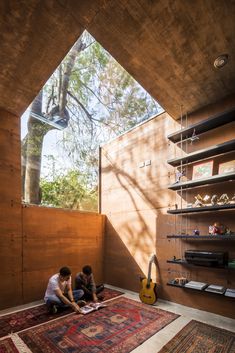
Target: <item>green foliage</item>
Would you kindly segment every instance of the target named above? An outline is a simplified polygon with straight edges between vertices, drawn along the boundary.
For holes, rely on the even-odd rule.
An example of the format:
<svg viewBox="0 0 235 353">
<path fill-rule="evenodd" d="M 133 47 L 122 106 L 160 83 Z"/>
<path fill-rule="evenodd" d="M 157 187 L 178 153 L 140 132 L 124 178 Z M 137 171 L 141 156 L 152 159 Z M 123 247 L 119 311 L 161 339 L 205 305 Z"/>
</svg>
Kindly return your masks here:
<svg viewBox="0 0 235 353">
<path fill-rule="evenodd" d="M 92 189 L 87 185 L 87 178 L 78 171 L 72 170 L 65 175 L 56 176 L 51 182 L 42 177 L 40 184 L 42 195 L 42 199 L 41 204 L 47 206 L 66 208 L 77 210 L 84 210 L 97 211 L 97 189 L 90 190 Z"/>
<path fill-rule="evenodd" d="M 41 178 L 42 204 L 58 207 L 89 210 L 97 210 L 98 158 L 98 149 L 99 145 L 128 130 L 149 117 L 161 111 L 161 107 L 153 99 L 115 60 L 94 38 L 85 31 L 81 40 L 87 45 L 77 54 L 69 81 L 66 107 L 70 116 L 68 127 L 56 135 L 57 159 L 59 155 L 58 151 L 63 151 L 63 155 L 59 159 L 69 161 L 69 168 L 61 167 L 59 161 L 52 156 L 46 156 L 51 163 L 46 169 L 50 174 Z M 43 88 L 43 97 L 45 110 L 58 103 L 59 96 L 58 91 L 66 70 L 66 64 L 69 60 L 69 54 L 54 73 Z M 61 174 L 62 168 L 65 175 Z"/>
</svg>

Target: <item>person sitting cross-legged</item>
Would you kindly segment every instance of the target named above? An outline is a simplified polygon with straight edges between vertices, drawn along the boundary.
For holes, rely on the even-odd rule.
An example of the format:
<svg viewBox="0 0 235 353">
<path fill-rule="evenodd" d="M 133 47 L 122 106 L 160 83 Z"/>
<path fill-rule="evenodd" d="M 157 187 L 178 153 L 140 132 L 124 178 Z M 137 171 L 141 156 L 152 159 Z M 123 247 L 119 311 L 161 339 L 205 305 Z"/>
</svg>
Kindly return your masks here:
<svg viewBox="0 0 235 353">
<path fill-rule="evenodd" d="M 104 288 L 104 284 L 96 286 L 91 266 L 87 265 L 83 267 L 82 272 L 78 273 L 75 278 L 75 289 L 84 291 L 84 295 L 82 299 L 89 300 L 96 302 L 100 299 L 101 301 L 104 297 L 102 296 L 97 295 L 102 292 Z"/>
<path fill-rule="evenodd" d="M 58 308 L 62 308 L 71 307 L 75 312 L 79 313 L 80 309 L 79 305 L 85 305 L 85 302 L 80 300 L 84 295 L 84 291 L 82 289 L 74 290 L 72 292 L 71 277 L 71 270 L 67 267 L 62 267 L 58 273 L 50 277 L 47 287 L 44 299 L 50 313 L 56 313 Z"/>
</svg>

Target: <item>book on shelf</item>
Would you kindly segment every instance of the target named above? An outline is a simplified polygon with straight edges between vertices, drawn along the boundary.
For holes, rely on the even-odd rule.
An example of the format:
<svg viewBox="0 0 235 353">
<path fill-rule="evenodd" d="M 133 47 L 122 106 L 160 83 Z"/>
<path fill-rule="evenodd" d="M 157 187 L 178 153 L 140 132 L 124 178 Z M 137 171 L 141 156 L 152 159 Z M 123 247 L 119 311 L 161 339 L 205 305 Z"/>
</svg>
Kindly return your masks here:
<svg viewBox="0 0 235 353">
<path fill-rule="evenodd" d="M 225 287 L 216 285 L 210 285 L 204 290 L 206 291 L 220 294 L 224 294 L 224 293 L 226 289 Z"/>
<path fill-rule="evenodd" d="M 87 314 L 93 311 L 98 310 L 102 308 L 107 306 L 107 305 L 103 303 L 98 302 L 96 303 L 90 303 L 80 308 L 80 312 L 85 315 L 86 314 Z"/>
<path fill-rule="evenodd" d="M 232 289 L 228 288 L 225 293 L 224 295 L 228 297 L 230 297 L 235 298 L 235 289 Z"/>
<path fill-rule="evenodd" d="M 184 285 L 186 286 L 184 287 L 200 290 L 204 290 L 208 285 L 209 284 L 195 281 L 190 281 Z"/>
</svg>

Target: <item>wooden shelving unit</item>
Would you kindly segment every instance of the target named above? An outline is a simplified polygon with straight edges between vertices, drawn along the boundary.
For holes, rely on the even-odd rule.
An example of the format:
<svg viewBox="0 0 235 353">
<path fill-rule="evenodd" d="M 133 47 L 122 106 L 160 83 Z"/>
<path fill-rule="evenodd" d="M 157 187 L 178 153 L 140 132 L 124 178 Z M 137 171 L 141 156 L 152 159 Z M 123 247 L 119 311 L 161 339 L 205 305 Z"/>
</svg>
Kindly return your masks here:
<svg viewBox="0 0 235 353">
<path fill-rule="evenodd" d="M 196 267 L 201 269 L 205 268 L 209 268 L 215 270 L 213 269 L 220 270 L 228 270 L 235 271 L 235 268 L 229 267 L 228 266 L 224 267 L 208 266 L 201 266 L 193 264 L 188 263 L 186 260 L 177 260 L 179 261 L 173 260 L 167 260 L 167 263 L 170 263 L 178 265 L 182 265 L 190 267 Z"/>
<path fill-rule="evenodd" d="M 235 209 L 235 202 L 234 204 L 216 205 L 211 206 L 195 207 L 186 208 L 170 210 L 167 211 L 168 214 L 188 214 L 193 213 L 210 212 L 222 210 L 231 210 Z"/>
<path fill-rule="evenodd" d="M 231 109 L 221 114 L 214 115 L 209 118 L 182 129 L 168 136 L 168 139 L 174 143 L 183 142 L 198 136 L 210 130 L 217 128 L 221 126 L 235 121 L 235 106 Z M 173 158 L 168 160 L 168 164 L 176 168 L 184 166 L 185 171 L 187 166 L 187 165 L 206 159 L 235 151 L 235 139 L 228 141 L 186 154 L 182 155 L 182 157 Z M 177 191 L 180 190 L 180 196 L 186 195 L 188 189 L 214 184 L 222 183 L 235 180 L 235 172 L 230 173 L 214 175 L 210 177 L 206 178 L 177 182 L 169 186 L 168 189 Z M 210 242 L 221 242 L 221 246 L 228 248 L 233 244 L 229 243 L 235 241 L 235 233 L 227 235 L 200 235 L 178 234 L 167 235 L 167 240 L 176 239 L 187 242 L 197 242 L 199 248 L 203 243 L 211 246 Z M 235 203 L 230 204 L 218 204 L 209 206 L 180 208 L 167 210 L 168 215 L 169 214 L 181 216 L 189 214 L 196 214 L 205 212 L 232 211 L 235 209 Z M 235 268 L 225 265 L 224 267 L 214 266 L 204 266 L 187 262 L 184 258 L 184 255 L 176 254 L 180 258 L 178 261 L 174 259 L 165 261 L 169 264 L 185 266 L 195 270 L 202 270 L 206 268 L 215 271 L 221 271 L 227 278 L 235 273 Z M 195 291 L 203 293 L 207 293 L 218 296 L 224 297 L 224 294 L 217 293 L 185 287 L 184 285 L 176 284 L 171 279 L 167 284 L 167 285 L 187 290 Z M 183 190 L 185 191 L 183 195 Z"/>
<path fill-rule="evenodd" d="M 168 189 L 173 190 L 175 190 L 186 189 L 200 186 L 212 184 L 219 183 L 232 180 L 235 180 L 235 172 L 231 172 L 233 173 L 229 173 L 220 175 L 216 175 L 209 177 L 211 178 L 206 178 L 194 180 L 192 180 L 184 182 L 176 183 L 169 186 Z"/>
<path fill-rule="evenodd" d="M 221 114 L 218 114 L 211 117 L 201 122 L 192 125 L 187 128 L 185 128 L 167 136 L 169 140 L 175 143 L 182 141 L 191 137 L 194 131 L 195 131 L 196 135 L 199 135 L 212 129 L 214 129 L 221 126 L 231 122 L 235 121 L 235 106 L 234 108 Z"/>
<path fill-rule="evenodd" d="M 235 234 L 231 234 L 231 235 L 194 235 L 167 235 L 167 238 L 170 239 L 178 239 L 195 240 L 214 240 L 218 240 L 235 241 Z"/>
<path fill-rule="evenodd" d="M 221 144 L 220 144 L 212 146 L 208 148 L 197 151 L 180 158 L 176 158 L 168 160 L 167 163 L 174 167 L 176 167 L 194 162 L 214 156 L 230 152 L 235 150 L 235 139 L 231 140 Z"/>
<path fill-rule="evenodd" d="M 229 298 L 227 299 L 232 299 L 234 300 L 235 298 L 226 296 L 223 294 L 218 293 L 210 292 L 203 290 L 199 290 L 192 288 L 188 288 L 182 285 L 172 283 L 170 280 L 168 283 L 167 281 L 167 285 L 170 286 L 181 288 L 187 290 L 194 291 L 206 294 L 218 295 L 224 297 Z"/>
</svg>

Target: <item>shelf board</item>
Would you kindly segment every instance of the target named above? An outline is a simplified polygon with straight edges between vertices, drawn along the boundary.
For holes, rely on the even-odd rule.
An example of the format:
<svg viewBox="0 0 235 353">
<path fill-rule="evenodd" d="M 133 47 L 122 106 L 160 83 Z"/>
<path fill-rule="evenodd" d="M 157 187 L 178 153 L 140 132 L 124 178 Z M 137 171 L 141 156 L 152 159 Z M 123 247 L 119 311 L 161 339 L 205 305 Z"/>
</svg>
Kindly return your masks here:
<svg viewBox="0 0 235 353">
<path fill-rule="evenodd" d="M 206 178 L 195 180 L 185 181 L 187 182 L 176 183 L 169 186 L 168 189 L 173 190 L 178 190 L 182 189 L 191 188 L 199 186 L 211 184 L 218 183 L 231 180 L 235 180 L 235 172 L 231 172 L 233 173 L 229 173 L 220 175 L 215 175 L 208 178 Z"/>
<path fill-rule="evenodd" d="M 192 125 L 187 128 L 185 128 L 167 136 L 169 140 L 175 143 L 176 143 L 189 138 L 191 137 L 195 128 L 195 132 L 197 136 L 209 130 L 211 130 L 231 122 L 235 120 L 235 106 L 233 109 L 213 116 L 207 119 Z"/>
<path fill-rule="evenodd" d="M 177 264 L 178 266 L 178 264 L 187 266 L 192 267 L 197 267 L 201 269 L 206 268 L 214 269 L 229 270 L 235 271 L 235 268 L 230 267 L 226 266 L 227 267 L 205 266 L 201 266 L 193 264 L 188 263 L 186 260 L 177 260 L 179 261 L 173 260 L 167 260 L 167 263 Z"/>
<path fill-rule="evenodd" d="M 171 286 L 185 289 L 186 290 L 190 290 L 202 293 L 219 295 L 219 296 L 228 298 L 233 299 L 235 298 L 231 297 L 225 296 L 225 294 L 222 294 L 213 292 L 209 292 L 204 290 L 200 290 L 192 288 L 188 288 L 182 285 L 176 284 L 174 284 L 170 281 L 166 283 L 168 284 L 166 285 Z"/>
<path fill-rule="evenodd" d="M 197 151 L 180 158 L 176 158 L 168 160 L 167 163 L 174 167 L 178 167 L 179 166 L 197 161 L 221 154 L 230 152 L 235 150 L 235 139 L 233 139 L 233 140 L 225 142 L 225 143 L 214 145 L 208 148 Z"/>
<path fill-rule="evenodd" d="M 188 214 L 193 213 L 208 212 L 220 210 L 230 210 L 235 209 L 235 203 L 233 204 L 218 205 L 199 207 L 194 207 L 178 209 L 168 210 L 167 213 L 170 214 Z"/>
<path fill-rule="evenodd" d="M 235 234 L 231 234 L 231 235 L 195 235 L 167 235 L 167 238 L 170 239 L 174 238 L 175 239 L 179 239 L 196 240 L 194 239 L 201 240 L 230 240 L 235 241 Z"/>
</svg>

